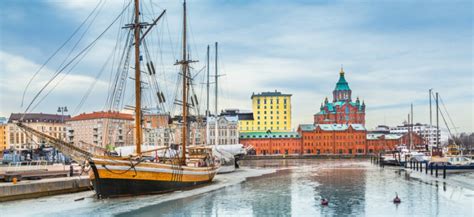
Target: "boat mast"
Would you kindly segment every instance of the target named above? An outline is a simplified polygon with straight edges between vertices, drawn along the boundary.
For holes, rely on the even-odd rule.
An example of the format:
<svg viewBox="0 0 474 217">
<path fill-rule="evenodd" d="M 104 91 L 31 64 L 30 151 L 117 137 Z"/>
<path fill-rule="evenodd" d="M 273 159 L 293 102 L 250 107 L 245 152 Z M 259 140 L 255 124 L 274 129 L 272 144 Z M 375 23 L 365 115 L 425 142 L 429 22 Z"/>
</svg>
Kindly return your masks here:
<svg viewBox="0 0 474 217">
<path fill-rule="evenodd" d="M 139 11 L 139 0 L 135 0 L 135 19 L 134 24 L 135 56 L 135 113 L 135 138 L 136 152 L 139 156 L 141 153 L 142 134 L 141 103 L 141 94 L 140 63 L 140 42 L 139 44 L 140 36 L 140 28 L 141 30 L 139 16 L 140 16 Z"/>
<path fill-rule="evenodd" d="M 182 66 L 183 87 L 182 100 L 182 108 L 183 112 L 182 117 L 183 115 L 182 136 L 182 155 L 181 164 L 185 165 L 186 161 L 186 154 L 187 132 L 187 117 L 188 113 L 187 100 L 187 93 L 188 89 L 187 88 L 188 68 L 187 53 L 186 48 L 187 44 L 186 37 L 186 1 L 184 0 L 183 5 L 183 25 L 182 58 L 181 64 Z"/>
<path fill-rule="evenodd" d="M 210 47 L 208 44 L 207 49 L 207 81 L 206 85 L 207 91 L 207 102 L 206 117 L 208 117 L 210 113 L 209 103 L 210 95 L 210 64 L 209 66 L 210 60 Z"/>
<path fill-rule="evenodd" d="M 219 129 L 218 128 L 218 93 L 218 76 L 219 78 L 218 71 L 218 44 L 219 43 L 215 42 L 215 118 L 215 144 L 213 145 L 217 146 L 218 144 L 219 139 L 218 136 Z"/>
</svg>

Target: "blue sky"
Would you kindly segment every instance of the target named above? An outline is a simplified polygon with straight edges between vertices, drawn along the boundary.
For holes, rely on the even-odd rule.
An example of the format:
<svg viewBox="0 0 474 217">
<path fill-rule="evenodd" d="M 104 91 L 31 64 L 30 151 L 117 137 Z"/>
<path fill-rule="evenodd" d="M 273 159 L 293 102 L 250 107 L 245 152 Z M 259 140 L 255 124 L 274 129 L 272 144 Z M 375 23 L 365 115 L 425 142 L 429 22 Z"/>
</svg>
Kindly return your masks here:
<svg viewBox="0 0 474 217">
<path fill-rule="evenodd" d="M 472 1 L 199 1 L 188 1 L 190 29 L 190 46 L 192 58 L 200 60 L 194 68 L 201 69 L 204 63 L 206 45 L 218 41 L 220 45 L 219 67 L 225 76 L 221 78 L 220 98 L 220 108 L 251 109 L 250 95 L 254 92 L 277 90 L 292 94 L 294 128 L 299 123 L 311 123 L 313 114 L 318 112 L 320 104 L 326 96 L 330 97 L 338 78 L 339 67 L 342 63 L 354 98 L 358 96 L 367 103 L 367 127 L 371 128 L 379 124 L 397 125 L 406 119 L 410 103 L 415 103 L 415 122 L 429 122 L 428 89 L 433 88 L 440 93 L 459 132 L 474 130 L 473 14 L 474 8 Z M 37 1 L 15 0 L 0 1 L 2 16 L 0 20 L 0 84 L 1 96 L 0 116 L 9 116 L 9 112 L 21 112 L 21 96 L 28 80 L 39 67 L 68 37 L 99 2 L 91 0 L 80 1 L 52 0 Z M 54 113 L 58 105 L 66 105 L 74 110 L 88 86 L 92 83 L 115 41 L 116 25 L 81 62 L 34 111 L 39 112 Z M 162 60 L 158 60 L 163 78 L 171 78 L 162 84 L 167 87 L 168 96 L 172 95 L 172 78 L 177 69 L 172 65 L 179 52 L 181 4 L 177 1 L 153 1 L 154 11 L 145 11 L 145 17 L 150 19 L 158 15 L 160 8 L 167 8 L 166 18 L 156 27 L 162 34 Z M 104 1 L 100 14 L 76 52 L 99 34 L 121 10 L 123 1 Z M 103 109 L 110 75 L 104 73 L 80 112 L 87 112 Z M 27 102 L 34 94 L 56 69 L 72 46 L 68 45 L 41 73 L 28 92 Z M 150 0 L 142 0 L 145 5 L 150 5 Z"/>
</svg>

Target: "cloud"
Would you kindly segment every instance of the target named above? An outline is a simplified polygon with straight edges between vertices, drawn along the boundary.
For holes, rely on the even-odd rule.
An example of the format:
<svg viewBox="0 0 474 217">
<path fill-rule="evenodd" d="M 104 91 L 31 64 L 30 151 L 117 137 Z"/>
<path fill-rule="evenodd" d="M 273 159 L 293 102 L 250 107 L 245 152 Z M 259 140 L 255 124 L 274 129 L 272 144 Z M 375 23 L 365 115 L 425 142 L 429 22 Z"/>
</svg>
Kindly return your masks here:
<svg viewBox="0 0 474 217">
<path fill-rule="evenodd" d="M 188 1 L 190 47 L 192 58 L 200 60 L 193 68 L 200 69 L 205 65 L 205 46 L 219 40 L 219 72 L 226 75 L 220 78 L 220 108 L 251 108 L 250 95 L 254 92 L 279 90 L 293 95 L 293 125 L 312 122 L 312 115 L 319 110 L 319 106 L 326 96 L 330 96 L 337 80 L 340 65 L 344 64 L 347 79 L 355 97 L 358 96 L 367 103 L 367 122 L 369 128 L 383 123 L 394 125 L 401 123 L 406 117 L 410 103 L 414 102 L 416 116 L 420 122 L 427 122 L 427 92 L 430 87 L 440 92 L 454 121 L 462 130 L 473 131 L 474 90 L 472 24 L 472 2 L 386 2 L 369 3 L 349 1 L 332 2 L 280 1 L 277 5 L 272 1 Z M 155 65 L 160 68 L 161 86 L 166 87 L 168 98 L 172 98 L 177 68 L 173 66 L 180 53 L 181 15 L 181 3 L 174 1 L 165 1 L 154 4 L 154 11 L 143 9 L 145 21 L 151 21 L 163 8 L 167 8 L 167 15 L 157 26 L 151 36 L 159 36 L 160 46 L 151 46 L 152 54 L 156 58 Z M 93 78 L 114 46 L 119 24 L 110 33 L 106 35 L 73 74 Z M 69 25 L 76 26 L 91 11 L 97 2 L 63 1 L 50 1 L 50 5 Z M 102 11 L 85 41 L 91 41 L 110 21 L 119 12 L 125 1 L 105 1 Z M 198 95 L 203 96 L 204 72 L 196 78 Z M 6 52 L 38 62 L 37 55 L 28 58 L 28 52 L 16 53 L 9 48 Z M 40 50 L 41 44 L 33 44 L 23 49 Z M 24 46 L 25 41 L 18 41 L 17 46 Z M 50 34 L 65 35 L 64 31 Z M 93 110 L 93 106 L 87 106 L 87 110 Z M 104 76 L 102 82 L 109 82 Z M 423 13 L 419 12 L 418 8 L 423 8 Z"/>
</svg>

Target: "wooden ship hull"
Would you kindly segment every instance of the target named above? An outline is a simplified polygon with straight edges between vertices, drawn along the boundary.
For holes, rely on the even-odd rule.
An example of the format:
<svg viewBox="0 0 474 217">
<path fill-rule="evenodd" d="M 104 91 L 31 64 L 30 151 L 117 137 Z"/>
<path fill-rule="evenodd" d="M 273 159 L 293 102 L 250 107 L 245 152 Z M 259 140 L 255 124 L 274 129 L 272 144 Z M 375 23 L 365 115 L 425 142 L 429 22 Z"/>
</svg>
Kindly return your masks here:
<svg viewBox="0 0 474 217">
<path fill-rule="evenodd" d="M 212 182 L 218 168 L 216 167 L 203 167 L 183 166 L 176 164 L 171 164 L 159 163 L 132 161 L 123 159 L 119 160 L 111 158 L 94 158 L 89 161 L 91 167 L 90 176 L 94 189 L 98 197 L 102 198 L 161 193 L 191 188 Z"/>
</svg>

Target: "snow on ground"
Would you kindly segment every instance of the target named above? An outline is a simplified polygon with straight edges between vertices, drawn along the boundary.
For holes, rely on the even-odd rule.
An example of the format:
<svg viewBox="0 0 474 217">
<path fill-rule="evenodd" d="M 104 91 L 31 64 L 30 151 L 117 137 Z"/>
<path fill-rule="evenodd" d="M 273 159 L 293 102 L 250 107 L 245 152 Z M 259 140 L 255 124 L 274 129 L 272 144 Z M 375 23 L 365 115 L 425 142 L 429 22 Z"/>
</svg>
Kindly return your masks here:
<svg viewBox="0 0 474 217">
<path fill-rule="evenodd" d="M 62 195 L 40 198 L 0 203 L 1 216 L 64 216 L 65 212 L 69 216 L 94 216 L 99 214 L 101 216 L 111 216 L 116 214 L 133 210 L 173 200 L 185 198 L 213 191 L 222 188 L 240 183 L 251 177 L 256 177 L 276 172 L 276 169 L 259 169 L 241 168 L 232 173 L 224 174 L 218 174 L 214 179 L 212 184 L 190 190 L 173 192 L 164 194 L 130 197 L 107 199 L 100 200 L 96 199 L 93 191 L 89 191 L 71 194 Z M 80 198 L 85 199 L 78 201 L 73 201 Z"/>
</svg>

